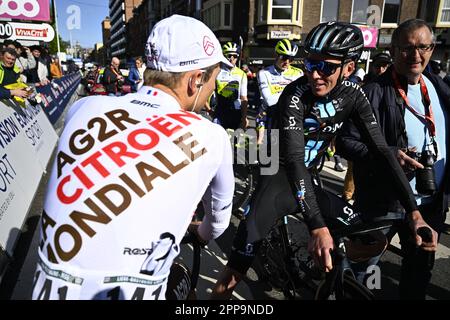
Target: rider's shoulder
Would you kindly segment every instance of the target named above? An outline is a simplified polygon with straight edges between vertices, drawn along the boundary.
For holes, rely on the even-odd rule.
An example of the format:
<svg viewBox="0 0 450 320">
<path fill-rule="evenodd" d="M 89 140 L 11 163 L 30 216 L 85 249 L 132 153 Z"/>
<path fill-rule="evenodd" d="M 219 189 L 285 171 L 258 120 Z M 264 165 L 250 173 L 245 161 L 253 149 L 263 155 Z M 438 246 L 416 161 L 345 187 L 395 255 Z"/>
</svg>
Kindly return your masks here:
<svg viewBox="0 0 450 320">
<path fill-rule="evenodd" d="M 232 74 L 239 75 L 246 75 L 246 73 L 240 68 L 236 66 L 230 70 L 231 75 Z"/>
<path fill-rule="evenodd" d="M 357 94 L 359 93 L 363 93 L 363 91 L 360 85 L 351 81 L 347 80 L 344 80 L 342 83 L 342 91 L 348 93 L 353 93 Z"/>
<path fill-rule="evenodd" d="M 274 70 L 276 70 L 274 65 L 270 65 L 260 70 L 261 73 L 272 73 L 276 71 Z"/>
<path fill-rule="evenodd" d="M 286 86 L 284 90 L 287 93 L 292 95 L 294 94 L 298 96 L 302 96 L 305 92 L 310 90 L 310 86 L 309 86 L 307 77 L 305 76 L 301 76 L 287 85 Z"/>
<path fill-rule="evenodd" d="M 302 74 L 304 73 L 303 70 L 297 67 L 295 67 L 291 65 L 288 70 L 289 70 L 293 73 L 298 74 Z"/>
</svg>

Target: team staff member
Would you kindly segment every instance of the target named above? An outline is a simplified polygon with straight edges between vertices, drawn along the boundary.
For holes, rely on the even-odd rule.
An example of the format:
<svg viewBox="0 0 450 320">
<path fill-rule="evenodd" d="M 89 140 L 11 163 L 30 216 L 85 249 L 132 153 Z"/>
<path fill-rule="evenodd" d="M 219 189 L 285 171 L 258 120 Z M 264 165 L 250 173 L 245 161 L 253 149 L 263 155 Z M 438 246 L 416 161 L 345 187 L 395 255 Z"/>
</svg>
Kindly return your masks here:
<svg viewBox="0 0 450 320">
<path fill-rule="evenodd" d="M 174 15 L 157 23 L 150 34 L 147 44 L 147 69 L 144 75 L 144 86 L 139 92 L 121 97 L 90 97 L 80 100 L 69 110 L 64 130 L 61 136 L 47 191 L 41 223 L 41 233 L 38 262 L 32 299 L 164 299 L 169 271 L 173 260 L 179 253 L 179 244 L 189 225 L 194 211 L 204 195 L 205 216 L 197 231 L 202 241 L 217 238 L 229 225 L 234 184 L 230 143 L 224 129 L 196 114 L 202 107 L 213 90 L 221 62 L 232 67 L 222 54 L 219 42 L 211 30 L 198 20 L 178 15 Z M 185 61 L 186 57 L 195 60 L 196 64 Z"/>
<path fill-rule="evenodd" d="M 239 56 L 240 49 L 236 43 L 228 42 L 223 46 L 223 53 L 234 67 L 231 69 L 222 67 L 216 81 L 216 100 L 217 106 L 215 112 L 216 122 L 217 122 L 227 129 L 236 129 L 240 127 L 244 129 L 248 126 L 247 111 L 248 106 L 247 89 L 247 76 L 245 72 L 236 66 Z"/>
<path fill-rule="evenodd" d="M 299 48 L 288 39 L 283 39 L 278 42 L 275 47 L 276 57 L 274 64 L 258 72 L 257 78 L 262 100 L 261 107 L 257 118 L 258 144 L 262 144 L 266 127 L 270 129 L 275 106 L 284 88 L 290 83 L 303 75 L 303 71 L 291 65 Z"/>
</svg>

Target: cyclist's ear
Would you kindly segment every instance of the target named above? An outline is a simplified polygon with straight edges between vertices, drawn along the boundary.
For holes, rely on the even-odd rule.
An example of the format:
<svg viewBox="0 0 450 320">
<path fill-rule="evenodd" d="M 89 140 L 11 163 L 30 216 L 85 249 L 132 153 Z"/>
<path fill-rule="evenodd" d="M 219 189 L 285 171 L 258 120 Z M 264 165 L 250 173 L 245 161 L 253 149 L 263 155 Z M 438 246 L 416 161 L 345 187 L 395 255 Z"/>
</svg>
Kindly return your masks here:
<svg viewBox="0 0 450 320">
<path fill-rule="evenodd" d="M 347 78 L 354 72 L 356 67 L 355 63 L 356 62 L 352 60 L 344 65 L 342 72 L 343 76 L 345 79 Z"/>
<path fill-rule="evenodd" d="M 198 88 L 202 86 L 202 82 L 201 84 L 203 73 L 199 70 L 193 71 L 190 75 L 188 82 L 189 89 L 190 89 L 192 93 L 196 92 L 198 89 Z"/>
</svg>

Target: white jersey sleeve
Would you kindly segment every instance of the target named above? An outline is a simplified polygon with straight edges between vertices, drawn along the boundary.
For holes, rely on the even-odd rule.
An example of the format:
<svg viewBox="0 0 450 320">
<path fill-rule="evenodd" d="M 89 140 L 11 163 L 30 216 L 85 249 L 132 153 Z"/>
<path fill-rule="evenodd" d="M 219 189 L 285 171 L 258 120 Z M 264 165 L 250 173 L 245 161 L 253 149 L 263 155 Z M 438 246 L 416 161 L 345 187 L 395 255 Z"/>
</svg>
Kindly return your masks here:
<svg viewBox="0 0 450 320">
<path fill-rule="evenodd" d="M 247 97 L 247 92 L 248 82 L 247 75 L 244 73 L 241 80 L 240 89 L 240 97 Z"/>
<path fill-rule="evenodd" d="M 276 104 L 278 100 L 279 95 L 273 95 L 271 92 L 269 78 L 267 72 L 268 74 L 268 72 L 264 70 L 260 70 L 257 75 L 258 83 L 261 95 L 263 99 L 263 103 L 267 106 L 271 106 Z"/>
<path fill-rule="evenodd" d="M 232 165 L 232 159 L 231 146 L 227 135 L 224 131 L 223 153 L 222 162 L 202 199 L 205 210 L 205 215 L 201 224 L 198 229 L 198 233 L 202 239 L 207 240 L 215 239 L 221 235 L 226 229 L 228 227 L 231 215 L 232 202 L 234 191 L 234 177 Z"/>
</svg>

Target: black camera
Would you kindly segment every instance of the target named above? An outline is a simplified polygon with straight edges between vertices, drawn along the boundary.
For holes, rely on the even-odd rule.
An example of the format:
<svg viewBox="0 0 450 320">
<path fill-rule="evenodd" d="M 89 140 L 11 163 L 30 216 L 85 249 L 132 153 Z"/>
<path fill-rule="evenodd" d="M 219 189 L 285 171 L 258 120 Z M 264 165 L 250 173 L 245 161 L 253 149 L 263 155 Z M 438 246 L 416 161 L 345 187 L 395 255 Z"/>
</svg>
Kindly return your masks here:
<svg viewBox="0 0 450 320">
<path fill-rule="evenodd" d="M 426 150 L 421 153 L 415 155 L 417 156 L 412 158 L 419 162 L 425 167 L 422 169 L 418 169 L 415 171 L 416 179 L 416 190 L 421 194 L 428 195 L 432 195 L 437 189 L 437 185 L 436 185 L 434 169 L 435 158 L 433 154 L 430 150 Z"/>
</svg>

